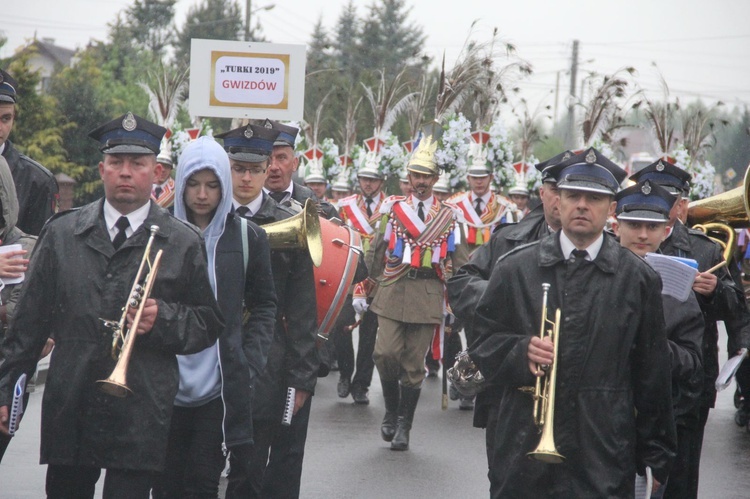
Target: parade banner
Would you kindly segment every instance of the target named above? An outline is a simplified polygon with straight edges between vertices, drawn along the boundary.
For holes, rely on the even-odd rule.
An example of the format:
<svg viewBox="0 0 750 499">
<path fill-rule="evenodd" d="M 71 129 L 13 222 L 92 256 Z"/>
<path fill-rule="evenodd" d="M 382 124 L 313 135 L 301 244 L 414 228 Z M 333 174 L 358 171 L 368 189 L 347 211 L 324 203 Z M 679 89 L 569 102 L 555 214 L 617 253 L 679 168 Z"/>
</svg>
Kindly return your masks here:
<svg viewBox="0 0 750 499">
<path fill-rule="evenodd" d="M 192 116 L 258 119 L 267 118 L 278 120 L 301 120 L 303 116 L 306 49 L 304 45 L 291 45 L 238 41 L 192 39 L 191 46 L 190 86 L 189 110 Z"/>
</svg>

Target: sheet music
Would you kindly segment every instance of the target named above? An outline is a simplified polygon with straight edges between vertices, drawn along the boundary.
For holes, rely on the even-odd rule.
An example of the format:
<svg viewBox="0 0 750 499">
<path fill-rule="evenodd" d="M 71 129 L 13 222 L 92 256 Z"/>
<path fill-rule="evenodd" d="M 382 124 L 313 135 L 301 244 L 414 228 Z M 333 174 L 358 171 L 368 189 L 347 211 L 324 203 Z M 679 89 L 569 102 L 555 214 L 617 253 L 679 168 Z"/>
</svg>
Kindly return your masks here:
<svg viewBox="0 0 750 499">
<path fill-rule="evenodd" d="M 739 354 L 727 360 L 722 367 L 715 383 L 716 391 L 721 391 L 730 385 L 733 378 L 736 372 L 747 355 L 747 349 L 743 348 Z"/>
<path fill-rule="evenodd" d="M 647 253 L 645 259 L 660 275 L 663 283 L 662 293 L 673 297 L 682 302 L 686 301 L 690 295 L 695 278 L 698 273 L 697 266 L 697 262 L 694 261 L 685 263 L 687 259 L 668 256 L 655 253 Z M 695 262 L 695 267 L 691 263 Z"/>
</svg>

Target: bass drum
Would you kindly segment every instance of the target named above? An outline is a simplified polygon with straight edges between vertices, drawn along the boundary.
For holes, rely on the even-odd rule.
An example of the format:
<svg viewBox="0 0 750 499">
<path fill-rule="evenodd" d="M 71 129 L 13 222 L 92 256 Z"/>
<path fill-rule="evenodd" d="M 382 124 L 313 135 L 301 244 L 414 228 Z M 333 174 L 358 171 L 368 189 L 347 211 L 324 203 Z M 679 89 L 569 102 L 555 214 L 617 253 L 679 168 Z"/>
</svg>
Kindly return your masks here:
<svg viewBox="0 0 750 499">
<path fill-rule="evenodd" d="M 318 335 L 323 339 L 327 339 L 340 313 L 352 285 L 357 268 L 361 247 L 360 234 L 349 227 L 321 217 L 320 221 L 323 246 L 322 264 L 318 267 L 314 267 L 314 274 L 316 286 Z"/>
</svg>

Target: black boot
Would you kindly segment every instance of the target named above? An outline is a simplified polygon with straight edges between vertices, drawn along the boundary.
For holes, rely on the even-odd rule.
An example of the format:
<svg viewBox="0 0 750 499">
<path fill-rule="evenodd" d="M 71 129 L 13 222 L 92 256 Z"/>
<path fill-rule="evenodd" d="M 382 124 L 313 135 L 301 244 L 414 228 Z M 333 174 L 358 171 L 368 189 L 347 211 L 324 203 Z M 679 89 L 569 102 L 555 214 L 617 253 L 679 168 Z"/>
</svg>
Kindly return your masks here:
<svg viewBox="0 0 750 499">
<path fill-rule="evenodd" d="M 412 426 L 414 414 L 419 398 L 421 392 L 421 388 L 410 388 L 401 386 L 401 397 L 398 412 L 398 418 L 396 432 L 391 443 L 391 450 L 407 450 L 409 445 L 409 433 Z"/>
<path fill-rule="evenodd" d="M 398 381 L 381 381 L 386 409 L 385 415 L 381 425 L 381 436 L 386 442 L 390 442 L 394 437 L 396 430 L 397 418 L 400 396 L 400 389 Z"/>
</svg>

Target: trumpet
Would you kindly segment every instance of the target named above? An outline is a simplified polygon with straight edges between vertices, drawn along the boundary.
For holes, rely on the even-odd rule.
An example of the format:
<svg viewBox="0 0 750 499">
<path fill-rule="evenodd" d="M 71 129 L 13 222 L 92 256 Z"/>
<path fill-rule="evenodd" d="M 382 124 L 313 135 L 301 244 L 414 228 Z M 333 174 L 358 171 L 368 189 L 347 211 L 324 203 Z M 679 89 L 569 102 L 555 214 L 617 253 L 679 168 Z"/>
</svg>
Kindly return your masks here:
<svg viewBox="0 0 750 499">
<path fill-rule="evenodd" d="M 117 363 L 111 375 L 107 379 L 98 381 L 100 390 L 117 397 L 124 397 L 133 392 L 127 385 L 127 370 L 135 340 L 136 333 L 146 301 L 150 295 L 158 270 L 163 250 L 157 252 L 152 263 L 150 257 L 152 243 L 160 227 L 153 224 L 150 228 L 150 235 L 135 279 L 127 302 L 119 322 L 101 319 L 105 326 L 113 330 L 113 338 L 111 354 Z M 130 327 L 125 331 L 128 307 L 136 309 L 136 313 Z"/>
<path fill-rule="evenodd" d="M 534 421 L 541 434 L 540 442 L 536 448 L 527 454 L 531 458 L 547 463 L 556 464 L 563 462 L 564 458 L 557 450 L 554 440 L 554 418 L 556 383 L 558 363 L 559 332 L 561 317 L 561 310 L 556 308 L 554 321 L 548 319 L 547 304 L 550 283 L 542 283 L 543 293 L 541 323 L 539 335 L 541 340 L 548 336 L 554 345 L 552 366 L 536 366 L 545 372 L 545 376 L 537 377 L 535 387 L 521 387 L 522 391 L 531 393 L 534 401 L 533 412 Z"/>
</svg>

